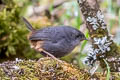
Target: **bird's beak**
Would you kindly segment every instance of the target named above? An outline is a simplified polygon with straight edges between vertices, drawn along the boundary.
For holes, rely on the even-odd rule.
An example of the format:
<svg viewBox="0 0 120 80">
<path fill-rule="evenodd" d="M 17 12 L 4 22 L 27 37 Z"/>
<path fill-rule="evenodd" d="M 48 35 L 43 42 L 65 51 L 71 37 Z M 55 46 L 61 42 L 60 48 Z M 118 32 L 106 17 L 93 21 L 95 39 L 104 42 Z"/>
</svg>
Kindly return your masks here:
<svg viewBox="0 0 120 80">
<path fill-rule="evenodd" d="M 83 40 L 79 40 L 81 41 L 85 40 L 90 41 L 86 38 L 81 39 Z"/>
</svg>

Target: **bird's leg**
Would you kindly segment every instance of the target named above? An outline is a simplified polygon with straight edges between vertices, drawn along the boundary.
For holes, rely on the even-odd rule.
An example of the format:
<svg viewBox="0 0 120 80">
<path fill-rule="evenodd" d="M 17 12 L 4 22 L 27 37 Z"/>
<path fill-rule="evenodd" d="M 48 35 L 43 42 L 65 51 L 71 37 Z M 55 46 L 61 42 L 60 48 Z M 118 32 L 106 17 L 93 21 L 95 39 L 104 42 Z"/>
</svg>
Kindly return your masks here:
<svg viewBox="0 0 120 80">
<path fill-rule="evenodd" d="M 40 49 L 36 49 L 38 50 L 36 51 L 43 52 L 49 56 L 53 59 L 61 63 L 62 61 L 57 58 L 48 52 L 42 49 L 43 48 L 38 48 Z"/>
<path fill-rule="evenodd" d="M 59 62 L 63 62 L 61 60 L 55 57 L 55 56 L 44 50 L 42 52 L 46 53 L 46 54 L 55 60 Z"/>
<path fill-rule="evenodd" d="M 37 45 L 32 45 L 35 47 L 33 47 L 36 51 L 43 52 L 46 54 L 48 55 L 46 56 L 49 56 L 55 60 L 59 62 L 63 62 L 57 58 L 53 55 L 41 48 L 41 46 L 43 43 L 43 41 L 39 41 L 35 44 Z"/>
</svg>

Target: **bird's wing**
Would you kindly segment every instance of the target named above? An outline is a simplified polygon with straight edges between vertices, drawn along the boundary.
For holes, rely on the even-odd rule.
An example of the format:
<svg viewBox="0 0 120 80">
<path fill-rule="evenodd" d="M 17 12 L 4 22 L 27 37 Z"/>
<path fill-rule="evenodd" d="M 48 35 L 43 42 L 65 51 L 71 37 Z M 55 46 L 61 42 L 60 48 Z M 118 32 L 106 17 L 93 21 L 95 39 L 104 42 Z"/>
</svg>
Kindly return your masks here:
<svg viewBox="0 0 120 80">
<path fill-rule="evenodd" d="M 37 31 L 33 33 L 29 38 L 29 40 L 50 40 L 51 39 L 50 36 L 47 35 L 49 34 L 41 31 Z"/>
<path fill-rule="evenodd" d="M 54 32 L 57 31 L 53 28 L 49 27 L 50 28 L 46 28 L 38 30 L 32 33 L 32 34 L 29 38 L 29 40 L 45 40 L 50 41 L 54 40 L 53 37 L 56 33 Z M 54 38 L 55 38 L 55 37 L 54 36 Z"/>
</svg>

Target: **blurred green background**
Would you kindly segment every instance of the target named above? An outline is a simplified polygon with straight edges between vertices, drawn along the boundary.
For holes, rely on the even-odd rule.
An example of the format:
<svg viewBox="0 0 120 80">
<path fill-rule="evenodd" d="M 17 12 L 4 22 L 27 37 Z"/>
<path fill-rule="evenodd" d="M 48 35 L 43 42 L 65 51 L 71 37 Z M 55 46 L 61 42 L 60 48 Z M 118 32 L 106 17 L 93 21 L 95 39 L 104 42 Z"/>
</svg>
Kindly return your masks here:
<svg viewBox="0 0 120 80">
<path fill-rule="evenodd" d="M 26 17 L 32 24 L 36 29 L 45 27 L 61 25 L 70 25 L 80 30 L 85 33 L 86 37 L 89 38 L 89 34 L 87 29 L 86 28 L 82 15 L 80 11 L 79 6 L 77 3 L 77 0 L 0 0 L 0 62 L 2 62 L 8 60 L 14 60 L 15 58 L 30 59 L 38 59 L 43 56 L 31 49 L 29 45 L 29 41 L 27 40 L 27 36 L 29 33 L 21 18 L 22 18 L 22 16 Z M 115 42 L 119 45 L 120 45 L 120 0 L 98 0 L 102 11 L 105 17 L 105 21 L 108 25 L 108 29 L 109 31 L 113 36 Z M 83 41 L 80 46 L 76 47 L 74 51 L 70 54 L 62 58 L 62 59 L 72 63 L 76 64 L 82 68 L 83 67 L 84 67 L 81 61 L 85 57 L 87 52 L 88 52 L 90 42 L 84 41 Z"/>
</svg>

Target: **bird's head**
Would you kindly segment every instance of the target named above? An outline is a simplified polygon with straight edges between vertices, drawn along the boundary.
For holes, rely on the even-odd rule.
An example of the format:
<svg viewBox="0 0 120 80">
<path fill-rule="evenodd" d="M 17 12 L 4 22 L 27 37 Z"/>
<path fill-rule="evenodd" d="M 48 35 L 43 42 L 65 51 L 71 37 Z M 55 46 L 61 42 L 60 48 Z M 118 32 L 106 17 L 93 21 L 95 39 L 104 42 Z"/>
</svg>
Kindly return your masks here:
<svg viewBox="0 0 120 80">
<path fill-rule="evenodd" d="M 73 36 L 71 36 L 74 44 L 78 45 L 80 42 L 84 40 L 88 40 L 82 32 L 76 29 L 74 30 L 73 30 L 71 35 Z"/>
</svg>

